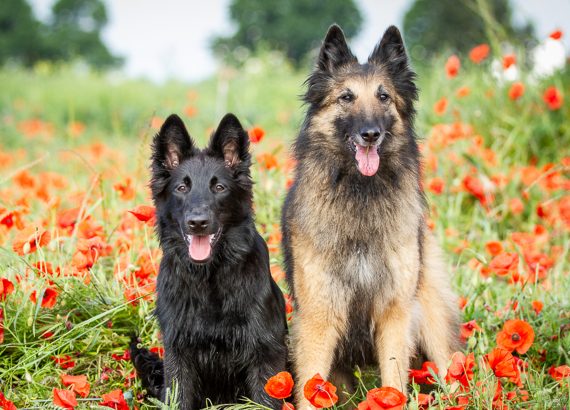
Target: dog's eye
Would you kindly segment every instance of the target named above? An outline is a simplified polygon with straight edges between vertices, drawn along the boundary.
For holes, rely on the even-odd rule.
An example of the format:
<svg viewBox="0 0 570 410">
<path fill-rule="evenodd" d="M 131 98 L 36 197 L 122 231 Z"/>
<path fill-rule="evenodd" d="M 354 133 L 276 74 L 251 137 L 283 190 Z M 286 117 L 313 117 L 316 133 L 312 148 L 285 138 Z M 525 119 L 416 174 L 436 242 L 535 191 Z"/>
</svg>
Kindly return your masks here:
<svg viewBox="0 0 570 410">
<path fill-rule="evenodd" d="M 350 93 L 346 93 L 346 94 L 341 95 L 339 99 L 343 102 L 349 103 L 355 100 L 354 95 Z"/>
<path fill-rule="evenodd" d="M 176 190 L 177 192 L 181 192 L 182 193 L 187 192 L 187 186 L 184 184 L 179 184 L 181 185 L 177 186 Z"/>
<path fill-rule="evenodd" d="M 221 184 L 216 184 L 214 187 L 214 191 L 217 193 L 219 193 L 225 191 L 226 187 Z"/>
<path fill-rule="evenodd" d="M 381 93 L 379 96 L 379 97 L 382 102 L 386 102 L 390 98 L 388 94 L 384 93 Z"/>
</svg>

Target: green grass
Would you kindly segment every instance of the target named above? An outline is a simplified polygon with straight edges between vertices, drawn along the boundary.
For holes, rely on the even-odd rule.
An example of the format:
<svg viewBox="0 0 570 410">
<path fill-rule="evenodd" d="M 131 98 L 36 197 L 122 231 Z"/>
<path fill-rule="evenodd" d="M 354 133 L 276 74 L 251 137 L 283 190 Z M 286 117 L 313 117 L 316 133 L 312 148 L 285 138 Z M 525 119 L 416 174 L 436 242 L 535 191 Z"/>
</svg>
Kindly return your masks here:
<svg viewBox="0 0 570 410">
<path fill-rule="evenodd" d="M 254 164 L 257 224 L 264 237 L 277 246 L 279 214 L 289 175 L 285 167 L 288 150 L 302 120 L 304 108 L 298 97 L 303 91 L 304 72 L 296 72 L 271 53 L 251 60 L 242 70 L 225 69 L 203 83 L 190 85 L 174 82 L 159 86 L 142 81 L 120 80 L 90 72 L 42 66 L 33 71 L 0 70 L 0 213 L 24 208 L 23 226 L 41 226 L 53 235 L 49 245 L 21 257 L 11 249 L 19 229 L 0 225 L 0 277 L 12 281 L 15 289 L 0 304 L 4 317 L 4 341 L 0 345 L 0 390 L 19 407 L 36 408 L 51 405 L 53 388 L 62 388 L 60 373 L 86 375 L 91 385 L 90 401 L 81 402 L 81 406 L 93 405 L 101 395 L 120 388 L 131 405 L 153 406 L 141 401 L 141 384 L 130 376 L 133 369 L 129 361 L 113 359 L 112 354 L 122 355 L 128 345 L 129 334 L 136 328 L 148 346 L 159 346 L 158 329 L 152 315 L 152 293 L 131 303 L 125 297 L 125 279 L 140 267 L 140 257 L 158 248 L 151 227 L 128 218 L 126 211 L 140 204 L 150 204 L 148 189 L 148 146 L 154 131 L 152 117 L 164 118 L 173 111 L 181 114 L 194 138 L 204 145 L 211 130 L 227 110 L 235 113 L 247 128 L 257 124 L 267 131 L 263 142 L 253 147 L 254 157 L 267 151 L 276 155 L 280 167 L 269 170 Z M 444 248 L 457 293 L 468 300 L 463 312 L 463 321 L 475 320 L 482 329 L 467 341 L 466 352 L 475 352 L 476 364 L 469 408 L 489 408 L 496 381 L 481 359 L 496 346 L 496 336 L 507 319 L 525 319 L 537 334 L 529 352 L 519 356 L 529 364 L 521 380 L 530 397 L 526 403 L 519 400 L 521 394 L 511 382 L 504 382 L 504 391 L 518 391 L 512 408 L 560 408 L 570 401 L 569 383 L 557 383 L 547 372 L 552 365 L 570 364 L 570 278 L 570 221 L 561 218 L 560 202 L 570 195 L 570 126 L 570 75 L 568 71 L 534 82 L 523 76 L 527 92 L 518 102 L 507 98 L 508 85 L 494 81 L 486 66 L 476 66 L 465 60 L 458 78 L 446 79 L 442 60 L 419 76 L 420 96 L 417 129 L 424 147 L 426 187 L 434 176 L 442 178 L 445 185 L 440 196 L 427 190 L 435 234 Z M 484 249 L 487 241 L 501 241 L 507 251 L 520 253 L 519 272 L 527 273 L 522 249 L 513 242 L 512 232 L 527 232 L 539 239 L 535 249 L 554 260 L 542 280 L 513 285 L 497 275 L 483 276 L 473 265 L 475 259 L 485 267 L 493 257 Z M 95 226 L 100 226 L 99 236 L 112 247 L 108 255 L 99 258 L 87 273 L 74 275 L 71 267 L 83 232 L 77 227 L 65 234 L 56 227 L 59 212 L 75 207 Z M 466 174 L 487 182 L 506 176 L 505 185 L 494 185 L 494 199 L 487 208 L 462 187 Z M 439 145 L 433 128 L 458 122 L 469 124 L 472 130 L 451 141 L 449 132 Z M 560 110 L 550 111 L 542 100 L 543 91 L 550 85 L 558 86 L 566 99 Z M 38 301 L 47 286 L 58 292 L 56 305 L 49 309 L 29 300 L 35 290 Z M 379 385 L 374 372 L 365 371 L 354 404 L 363 400 L 366 390 Z M 130 178 L 135 197 L 124 201 L 113 186 Z M 34 265 L 44 260 L 63 270 L 61 275 L 42 275 Z M 51 356 L 70 355 L 76 366 L 65 371 L 53 362 Z M 538 182 L 523 182 L 521 168 L 536 164 Z M 446 113 L 438 117 L 431 107 L 443 96 L 450 100 Z M 547 186 L 549 162 L 559 174 L 560 186 Z M 519 215 L 511 212 L 508 201 L 521 198 L 525 207 Z M 22 127 L 23 121 L 41 120 L 36 136 Z M 16 177 L 26 171 L 34 181 L 34 186 L 20 186 Z M 460 86 L 469 86 L 472 93 L 460 99 L 454 94 Z M 68 127 L 74 120 L 86 126 L 77 136 Z M 65 178 L 64 187 L 50 181 L 48 171 Z M 538 316 L 530 306 L 535 299 L 545 304 Z M 279 250 L 270 253 L 272 266 L 281 264 Z M 443 382 L 433 394 L 439 398 L 448 389 Z M 454 402 L 442 399 L 433 408 L 451 406 Z M 546 234 L 534 235 L 536 225 L 544 226 Z M 550 216 L 539 216 L 538 205 L 550 212 Z M 515 301 L 519 303 L 516 310 L 503 308 Z M 41 337 L 47 330 L 54 334 L 49 340 Z M 417 408 L 411 394 L 409 409 Z M 480 134 L 481 148 L 475 143 Z M 188 106 L 195 114 L 187 116 Z"/>
</svg>

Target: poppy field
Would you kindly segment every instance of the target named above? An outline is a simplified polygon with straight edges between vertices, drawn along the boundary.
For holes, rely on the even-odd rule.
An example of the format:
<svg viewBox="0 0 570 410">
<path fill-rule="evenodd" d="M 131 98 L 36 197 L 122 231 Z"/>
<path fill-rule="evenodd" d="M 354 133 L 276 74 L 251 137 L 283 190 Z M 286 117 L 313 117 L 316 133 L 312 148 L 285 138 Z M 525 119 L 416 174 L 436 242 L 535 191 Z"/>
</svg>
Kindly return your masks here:
<svg viewBox="0 0 570 410">
<path fill-rule="evenodd" d="M 144 392 L 130 362 L 128 347 L 131 333 L 137 332 L 145 345 L 162 354 L 160 335 L 152 313 L 160 252 L 154 232 L 154 214 L 148 185 L 150 141 L 170 112 L 181 115 L 194 139 L 204 146 L 214 126 L 226 112 L 234 112 L 248 130 L 252 144 L 256 224 L 270 247 L 272 275 L 287 295 L 280 246 L 280 210 L 294 163 L 288 151 L 305 111 L 299 99 L 307 72 L 294 70 L 277 55 L 268 53 L 252 58 L 241 70 L 225 68 L 209 79 L 194 85 L 171 82 L 161 85 L 121 79 L 67 67 L 38 66 L 33 72 L 8 68 L 0 70 L 0 409 L 111 407 L 117 409 L 158 407 L 158 403 L 144 399 Z M 408 395 L 391 388 L 381 388 L 375 369 L 355 369 L 359 387 L 344 405 L 338 398 L 342 389 L 317 375 L 304 386 L 305 396 L 319 408 L 398 409 L 464 409 L 569 408 L 570 395 L 570 65 L 547 75 L 535 76 L 523 51 L 493 56 L 484 43 L 465 55 L 442 56 L 432 66 L 419 70 L 420 97 L 416 125 L 423 157 L 423 184 L 429 203 L 428 223 L 443 248 L 462 312 L 461 336 L 465 348 L 451 357 L 445 378 L 439 378 L 432 362 L 411 371 Z M 293 380 L 285 373 L 268 380 L 266 392 L 283 400 L 288 409 Z M 513 65 L 518 69 L 516 79 L 503 75 Z M 252 402 L 231 408 L 262 408 Z M 295 315 L 293 304 L 288 300 L 288 315 Z M 554 32 L 550 40 L 559 41 L 563 34 Z"/>
</svg>

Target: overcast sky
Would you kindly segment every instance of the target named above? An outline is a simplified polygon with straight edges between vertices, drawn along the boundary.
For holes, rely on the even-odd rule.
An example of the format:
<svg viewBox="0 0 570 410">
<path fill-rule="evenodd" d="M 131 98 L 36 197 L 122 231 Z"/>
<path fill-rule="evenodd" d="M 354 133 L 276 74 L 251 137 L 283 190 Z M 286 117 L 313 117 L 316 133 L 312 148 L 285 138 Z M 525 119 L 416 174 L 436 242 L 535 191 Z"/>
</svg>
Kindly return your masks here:
<svg viewBox="0 0 570 410">
<path fill-rule="evenodd" d="M 105 0 L 110 20 L 104 32 L 104 40 L 111 50 L 118 55 L 125 57 L 124 71 L 129 76 L 141 76 L 160 81 L 170 77 L 176 77 L 184 80 L 195 81 L 210 75 L 215 69 L 216 63 L 209 50 L 209 42 L 212 37 L 231 33 L 232 29 L 228 13 L 229 0 Z M 392 24 L 401 25 L 404 13 L 413 0 L 356 0 L 364 16 L 363 28 L 352 44 L 353 50 L 360 59 L 367 56 L 385 29 Z M 517 19 L 534 21 L 538 36 L 542 38 L 555 29 L 560 28 L 564 31 L 567 48 L 570 43 L 570 0 L 513 0 Z M 34 6 L 37 15 L 44 18 L 48 13 L 53 0 L 29 0 Z"/>
</svg>

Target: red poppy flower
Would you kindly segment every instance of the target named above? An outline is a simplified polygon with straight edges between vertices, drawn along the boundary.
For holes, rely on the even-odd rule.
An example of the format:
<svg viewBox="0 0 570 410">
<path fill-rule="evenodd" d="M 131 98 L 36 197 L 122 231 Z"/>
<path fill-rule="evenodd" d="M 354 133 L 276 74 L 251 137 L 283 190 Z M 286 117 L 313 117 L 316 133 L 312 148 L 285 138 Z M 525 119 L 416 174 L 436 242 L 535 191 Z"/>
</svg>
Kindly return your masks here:
<svg viewBox="0 0 570 410">
<path fill-rule="evenodd" d="M 462 98 L 467 96 L 471 93 L 471 89 L 469 87 L 465 86 L 462 86 L 464 87 L 460 87 L 456 92 L 456 96 L 459 98 Z"/>
<path fill-rule="evenodd" d="M 119 197 L 123 200 L 127 201 L 128 200 L 134 199 L 135 195 L 136 194 L 132 183 L 132 179 L 129 177 L 127 177 L 124 182 L 119 182 L 113 185 L 113 189 L 119 193 Z"/>
<path fill-rule="evenodd" d="M 278 399 L 284 399 L 290 396 L 294 383 L 291 375 L 289 372 L 283 371 L 269 378 L 265 386 L 265 390 L 267 394 L 271 397 Z"/>
<path fill-rule="evenodd" d="M 129 408 L 124 397 L 123 393 L 120 389 L 116 389 L 107 394 L 103 394 L 101 397 L 102 401 L 100 404 L 101 406 L 110 407 L 117 410 L 129 410 Z"/>
<path fill-rule="evenodd" d="M 370 410 L 402 410 L 407 401 L 407 397 L 401 392 L 395 388 L 386 386 L 386 387 L 376 388 L 367 392 L 366 401 L 367 402 Z"/>
<path fill-rule="evenodd" d="M 151 206 L 143 205 L 138 205 L 134 209 L 127 211 L 130 213 L 134 215 L 139 221 L 146 222 L 154 222 L 155 214 L 155 207 Z"/>
<path fill-rule="evenodd" d="M 248 135 L 251 142 L 251 143 L 256 144 L 262 141 L 263 138 L 265 134 L 265 132 L 261 127 L 257 126 L 256 126 L 248 130 Z"/>
<path fill-rule="evenodd" d="M 485 244 L 485 248 L 488 253 L 492 256 L 496 256 L 500 254 L 503 250 L 502 242 L 498 241 L 490 241 Z"/>
<path fill-rule="evenodd" d="M 369 410 L 371 409 L 367 400 L 364 400 L 364 401 L 358 404 L 357 410 Z"/>
<path fill-rule="evenodd" d="M 9 280 L 5 278 L 0 278 L 0 301 L 1 301 L 5 300 L 6 296 L 14 292 L 14 287 L 13 283 Z"/>
<path fill-rule="evenodd" d="M 486 206 L 495 199 L 491 193 L 486 191 L 481 180 L 471 175 L 466 175 L 462 181 L 464 189 L 477 198 L 482 205 Z"/>
<path fill-rule="evenodd" d="M 111 253 L 112 247 L 99 237 L 98 236 L 88 239 L 79 239 L 76 246 L 76 252 L 73 256 L 71 263 L 73 266 L 79 270 L 85 270 L 91 268 L 100 256 L 107 256 Z"/>
<path fill-rule="evenodd" d="M 51 288 L 47 288 L 44 292 L 44 293 L 42 297 L 41 307 L 46 308 L 53 308 L 55 305 L 57 301 L 58 292 L 55 290 Z"/>
<path fill-rule="evenodd" d="M 418 396 L 417 401 L 418 407 L 420 410 L 424 410 L 429 408 L 430 404 L 435 400 L 433 396 L 429 394 L 419 393 Z"/>
<path fill-rule="evenodd" d="M 54 268 L 52 264 L 50 262 L 44 261 L 38 261 L 40 262 L 36 262 L 33 266 L 37 269 L 37 273 L 48 276 L 59 275 L 61 272 L 60 267 L 58 267 Z"/>
<path fill-rule="evenodd" d="M 534 330 L 528 323 L 523 320 L 514 319 L 506 321 L 501 332 L 498 333 L 496 338 L 497 344 L 510 352 L 515 350 L 520 354 L 526 353 L 534 341 Z"/>
<path fill-rule="evenodd" d="M 154 115 L 151 119 L 150 123 L 150 127 L 155 130 L 159 130 L 164 122 L 162 118 L 155 116 Z"/>
<path fill-rule="evenodd" d="M 474 63 L 479 64 L 487 58 L 489 54 L 490 50 L 490 49 L 489 45 L 485 44 L 481 44 L 479 45 L 474 47 L 469 53 L 469 57 Z"/>
<path fill-rule="evenodd" d="M 116 361 L 130 361 L 131 359 L 130 351 L 131 350 L 127 349 L 121 354 L 114 353 L 110 356 Z"/>
<path fill-rule="evenodd" d="M 460 335 L 462 340 L 465 341 L 471 337 L 475 331 L 480 331 L 482 330 L 478 325 L 475 320 L 471 320 L 471 321 L 461 324 Z"/>
<path fill-rule="evenodd" d="M 282 410 L 295 410 L 295 408 L 293 404 L 288 402 L 284 402 L 282 406 Z"/>
<path fill-rule="evenodd" d="M 262 154 L 261 154 L 256 157 L 257 161 L 263 169 L 269 170 L 278 167 L 278 163 L 277 159 L 274 154 L 268 153 L 264 153 Z"/>
<path fill-rule="evenodd" d="M 570 196 L 566 196 L 561 199 L 558 204 L 558 211 L 561 219 L 564 224 L 566 225 L 567 229 L 570 229 Z M 565 165 L 566 167 L 570 167 L 570 163 L 569 165 Z"/>
<path fill-rule="evenodd" d="M 508 54 L 503 56 L 503 62 L 502 60 L 503 67 L 505 70 L 512 66 L 512 65 L 516 64 L 516 56 L 513 54 Z"/>
<path fill-rule="evenodd" d="M 151 347 L 149 350 L 154 353 L 158 355 L 161 358 L 165 357 L 164 356 L 164 347 L 160 346 L 156 347 L 155 345 L 155 347 Z"/>
<path fill-rule="evenodd" d="M 549 38 L 556 40 L 560 40 L 562 38 L 563 34 L 563 32 L 559 29 L 558 29 L 549 34 Z"/>
<path fill-rule="evenodd" d="M 518 254 L 514 253 L 502 252 L 495 256 L 488 265 L 489 269 L 498 275 L 502 276 L 518 271 L 519 258 Z"/>
<path fill-rule="evenodd" d="M 536 300 L 535 300 L 531 302 L 531 305 L 536 315 L 539 315 L 542 310 L 544 305 L 542 301 Z"/>
<path fill-rule="evenodd" d="M 434 177 L 429 181 L 428 185 L 428 189 L 432 192 L 438 195 L 442 193 L 444 189 L 445 183 L 443 179 L 438 177 Z"/>
<path fill-rule="evenodd" d="M 337 388 L 329 382 L 324 380 L 319 374 L 317 374 L 307 381 L 304 387 L 304 396 L 311 404 L 317 408 L 325 408 L 332 407 L 338 400 L 336 393 Z"/>
<path fill-rule="evenodd" d="M 195 107 L 191 105 L 187 105 L 184 109 L 184 111 L 185 115 L 191 118 L 197 115 L 198 111 L 199 110 Z"/>
<path fill-rule="evenodd" d="M 507 378 L 518 385 L 521 385 L 520 374 L 519 368 L 517 367 L 515 359 L 509 351 L 500 347 L 498 347 L 485 356 L 485 360 L 494 373 L 496 377 L 500 378 L 503 377 Z"/>
<path fill-rule="evenodd" d="M 12 247 L 17 254 L 21 256 L 35 252 L 40 247 L 47 245 L 51 239 L 50 233 L 44 229 L 33 226 L 31 226 L 19 232 L 17 236 L 14 238 Z"/>
<path fill-rule="evenodd" d="M 0 308 L 0 343 L 1 345 L 4 341 L 4 313 L 2 308 Z"/>
<path fill-rule="evenodd" d="M 432 362 L 427 361 L 422 364 L 422 368 L 418 370 L 414 369 L 409 369 L 409 379 L 413 381 L 418 384 L 432 384 L 435 382 L 431 373 L 438 374 L 438 370 L 436 364 Z M 432 372 L 429 372 L 431 368 Z"/>
<path fill-rule="evenodd" d="M 475 364 L 474 357 L 474 353 L 470 353 L 470 354 L 466 356 L 461 352 L 455 352 L 452 357 L 452 362 L 448 369 L 446 377 L 446 381 L 450 383 L 450 382 L 457 381 L 464 386 L 467 387 L 469 386 L 469 382 L 474 376 L 473 368 Z"/>
<path fill-rule="evenodd" d="M 51 356 L 51 358 L 54 362 L 56 364 L 61 368 L 64 369 L 73 368 L 75 365 L 75 363 L 69 355 L 63 355 L 58 357 L 56 356 Z"/>
<path fill-rule="evenodd" d="M 0 225 L 3 225 L 9 229 L 15 227 L 20 230 L 26 228 L 23 220 L 23 215 L 26 211 L 19 209 L 9 211 L 8 209 L 0 207 Z"/>
<path fill-rule="evenodd" d="M 525 87 L 523 83 L 521 82 L 514 82 L 509 89 L 508 94 L 509 99 L 513 100 L 513 101 L 518 99 L 523 96 L 525 91 Z"/>
<path fill-rule="evenodd" d="M 54 388 L 53 391 L 53 401 L 54 405 L 67 409 L 71 409 L 75 408 L 78 404 L 76 399 L 76 395 L 74 391 L 62 389 L 58 389 Z"/>
<path fill-rule="evenodd" d="M 12 401 L 6 399 L 3 393 L 1 391 L 0 394 L 0 408 L 2 408 L 4 410 L 17 410 L 16 406 L 14 405 Z"/>
<path fill-rule="evenodd" d="M 68 386 L 72 386 L 72 390 L 79 395 L 84 398 L 88 396 L 90 391 L 90 385 L 87 380 L 87 376 L 83 375 L 79 375 L 77 376 L 61 374 L 60 376 L 63 385 L 67 387 Z"/>
<path fill-rule="evenodd" d="M 67 129 L 69 133 L 72 137 L 77 137 L 81 135 L 85 130 L 87 126 L 83 123 L 78 121 L 73 121 L 68 124 Z"/>
<path fill-rule="evenodd" d="M 561 381 L 566 378 L 570 378 L 570 366 L 566 365 L 562 365 L 556 367 L 552 366 L 549 370 L 548 372 L 551 377 L 558 381 Z"/>
<path fill-rule="evenodd" d="M 447 98 L 443 97 L 435 103 L 433 107 L 434 112 L 438 115 L 440 116 L 444 114 L 447 109 L 448 103 L 448 102 Z"/>
<path fill-rule="evenodd" d="M 448 59 L 445 65 L 445 67 L 446 73 L 448 78 L 452 78 L 456 76 L 457 76 L 459 70 L 461 65 L 459 58 L 455 55 L 451 55 Z"/>
<path fill-rule="evenodd" d="M 560 109 L 563 104 L 563 95 L 556 87 L 552 86 L 545 90 L 543 96 L 543 100 L 547 105 L 549 109 L 554 111 Z"/>
<path fill-rule="evenodd" d="M 513 215 L 517 215 L 521 214 L 524 210 L 524 204 L 521 199 L 517 198 L 512 198 L 509 202 L 509 208 L 511 212 Z"/>
</svg>

